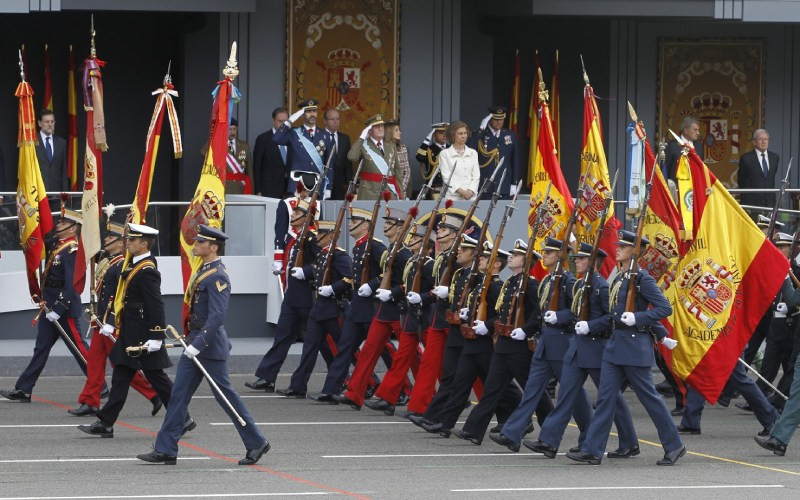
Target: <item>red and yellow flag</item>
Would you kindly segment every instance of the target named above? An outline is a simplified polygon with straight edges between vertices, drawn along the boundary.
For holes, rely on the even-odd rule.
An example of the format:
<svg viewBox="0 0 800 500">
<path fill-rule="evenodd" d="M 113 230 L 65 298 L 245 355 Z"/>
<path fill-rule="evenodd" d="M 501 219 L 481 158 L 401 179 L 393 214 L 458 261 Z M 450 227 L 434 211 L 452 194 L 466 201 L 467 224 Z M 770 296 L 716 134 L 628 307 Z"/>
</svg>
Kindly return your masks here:
<svg viewBox="0 0 800 500">
<path fill-rule="evenodd" d="M 558 55 L 558 51 L 556 48 L 554 57 L 550 104 L 551 110 L 551 119 L 555 144 L 557 152 L 557 156 L 560 162 L 561 143 L 560 140 L 560 90 Z"/>
<path fill-rule="evenodd" d="M 49 49 L 47 44 L 44 45 L 44 84 L 43 105 L 43 109 L 47 109 L 53 112 L 52 80 Z"/>
<path fill-rule="evenodd" d="M 67 165 L 69 173 L 69 179 L 70 191 L 77 191 L 78 187 L 78 141 L 77 118 L 77 93 L 75 81 L 75 73 L 74 52 L 71 44 L 68 59 L 68 128 L 67 151 Z"/>
<path fill-rule="evenodd" d="M 520 68 L 519 53 L 518 49 L 515 53 L 515 67 L 511 93 L 511 100 L 509 108 L 509 129 L 513 131 L 516 135 L 518 132 L 519 96 L 520 84 Z"/>
<path fill-rule="evenodd" d="M 598 230 L 603 232 L 598 246 L 610 256 L 615 255 L 618 230 L 622 228 L 622 223 L 615 217 L 612 206 L 604 227 L 600 228 L 601 216 L 608 196 L 612 195 L 607 162 L 602 139 L 602 130 L 600 116 L 592 87 L 587 83 L 584 92 L 583 150 L 581 156 L 581 177 L 584 189 L 576 216 L 575 233 L 579 241 L 593 244 Z M 607 277 L 615 267 L 614 259 L 604 259 L 600 272 Z"/>
<path fill-rule="evenodd" d="M 679 343 L 672 353 L 672 368 L 675 374 L 684 379 L 711 403 L 715 403 L 747 342 L 779 290 L 789 270 L 788 260 L 763 234 L 692 149 L 687 154 L 694 192 L 693 208 L 695 236 L 691 246 L 680 261 L 677 272 L 673 320 L 674 334 Z"/>
<path fill-rule="evenodd" d="M 15 96 L 19 99 L 18 120 L 18 144 L 19 150 L 17 203 L 20 243 L 25 256 L 30 296 L 36 300 L 41 299 L 41 289 L 36 275 L 41 261 L 45 256 L 44 235 L 52 230 L 53 222 L 45 188 L 36 154 L 35 147 L 37 141 L 36 116 L 33 103 L 33 89 L 24 79 L 16 89 Z"/>
<path fill-rule="evenodd" d="M 527 136 L 530 140 L 527 177 L 527 187 L 531 188 L 534 181 L 534 172 L 536 161 L 536 157 L 538 154 L 538 141 L 540 125 L 539 110 L 539 100 L 540 78 L 541 71 L 540 66 L 540 60 L 538 50 L 535 51 L 534 73 L 534 79 L 528 113 L 528 119 Z"/>
</svg>

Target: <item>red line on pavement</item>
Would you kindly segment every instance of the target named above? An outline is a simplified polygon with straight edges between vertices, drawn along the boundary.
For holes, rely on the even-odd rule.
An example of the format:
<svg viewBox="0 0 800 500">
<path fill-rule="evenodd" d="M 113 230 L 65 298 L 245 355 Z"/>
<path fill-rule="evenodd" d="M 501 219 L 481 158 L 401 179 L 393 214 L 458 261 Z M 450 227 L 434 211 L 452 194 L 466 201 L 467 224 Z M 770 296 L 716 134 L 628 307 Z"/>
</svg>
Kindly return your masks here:
<svg viewBox="0 0 800 500">
<path fill-rule="evenodd" d="M 266 467 L 255 464 L 247 467 L 264 472 L 299 483 L 347 496 L 363 500 L 368 500 L 370 497 L 329 486 Z M 199 446 L 183 441 L 179 441 L 179 445 L 198 452 L 207 456 L 238 465 L 238 460 L 225 456 Z M 156 436 L 155 432 L 119 420 L 114 424 L 152 437 Z M 70 407 L 63 404 L 36 396 L 32 396 L 33 400 L 68 411 Z"/>
</svg>

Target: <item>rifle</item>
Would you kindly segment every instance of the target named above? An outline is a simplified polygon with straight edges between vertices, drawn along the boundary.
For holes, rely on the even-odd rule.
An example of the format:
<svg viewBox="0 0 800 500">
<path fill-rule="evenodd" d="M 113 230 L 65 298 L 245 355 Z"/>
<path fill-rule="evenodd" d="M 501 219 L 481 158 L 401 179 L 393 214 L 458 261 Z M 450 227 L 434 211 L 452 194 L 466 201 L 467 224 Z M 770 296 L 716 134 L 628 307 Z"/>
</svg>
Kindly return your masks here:
<svg viewBox="0 0 800 500">
<path fill-rule="evenodd" d="M 340 208 L 329 245 L 328 244 L 327 252 L 325 259 L 324 273 L 321 282 L 322 286 L 330 285 L 331 279 L 331 272 L 333 252 L 338 241 L 343 223 L 346 210 L 354 198 L 358 183 L 359 175 L 363 165 L 363 159 L 359 163 L 355 176 L 350 182 L 345 196 L 345 200 Z"/>
<path fill-rule="evenodd" d="M 525 297 L 530 276 L 530 270 L 537 234 L 538 226 L 547 211 L 547 202 L 552 184 L 552 180 L 548 185 L 545 195 L 538 209 L 529 239 L 523 269 L 523 275 L 515 295 L 512 299 L 512 304 L 510 310 L 510 315 L 513 310 L 514 317 L 513 324 L 514 328 L 521 328 L 525 322 L 525 311 L 524 307 Z"/>
<path fill-rule="evenodd" d="M 464 220 L 454 239 L 453 248 L 457 247 L 467 227 L 469 227 L 478 204 L 481 200 L 483 194 L 494 184 L 494 180 L 499 168 L 496 168 L 491 177 L 485 180 L 474 201 L 468 210 Z M 451 282 L 452 277 L 456 262 L 457 252 L 452 250 L 448 256 L 445 269 L 439 281 L 439 285 L 449 287 Z M 499 164 L 502 165 L 504 157 Z"/>
<path fill-rule="evenodd" d="M 767 238 L 772 241 L 774 234 L 777 216 L 780 208 L 785 191 L 789 184 L 788 180 L 793 160 L 791 157 L 788 165 L 785 176 L 781 183 L 781 187 L 777 197 L 775 203 L 768 228 L 767 234 Z"/>
<path fill-rule="evenodd" d="M 613 198 L 618 178 L 619 170 L 617 168 L 610 193 L 606 198 L 606 203 L 603 210 L 589 261 L 583 286 L 580 292 L 582 294 L 578 306 L 578 315 L 580 321 L 588 321 L 590 309 L 590 298 L 593 287 L 593 283 L 595 275 L 595 267 L 597 259 L 600 241 L 603 235 L 608 213 L 613 205 Z"/>
<path fill-rule="evenodd" d="M 568 259 L 569 243 L 573 228 L 576 221 L 577 213 L 585 188 L 585 184 L 588 176 L 584 176 L 581 180 L 580 186 L 575 199 L 575 203 L 567 225 L 566 231 L 562 242 L 560 255 L 555 268 L 550 276 L 551 286 L 552 292 L 550 301 L 548 305 L 548 310 L 556 312 L 559 308 L 561 282 L 563 277 L 564 269 L 564 265 Z"/>
<path fill-rule="evenodd" d="M 366 245 L 362 261 L 362 271 L 360 284 L 365 284 L 369 282 L 369 266 L 373 244 L 373 238 L 381 202 L 381 198 L 388 203 L 391 195 L 389 192 L 385 191 L 388 181 L 388 176 L 383 176 L 382 182 L 380 188 L 381 195 L 376 199 L 373 208 L 371 225 L 367 235 Z"/>
<path fill-rule="evenodd" d="M 409 210 L 402 227 L 397 237 L 390 247 L 383 274 L 380 285 L 380 289 L 390 289 L 394 263 L 397 255 L 403 244 L 411 226 L 411 221 L 417 216 L 420 204 L 430 190 L 433 182 L 439 169 L 438 165 L 428 183 L 423 185 L 414 204 Z"/>
<path fill-rule="evenodd" d="M 307 216 L 300 232 L 296 240 L 297 250 L 293 264 L 293 267 L 302 267 L 304 260 L 304 254 L 305 244 L 309 229 L 313 224 L 314 217 L 318 198 L 323 185 L 324 185 L 327 174 L 331 166 L 332 159 L 335 155 L 336 151 L 335 143 L 333 148 L 320 178 L 315 185 L 309 204 Z"/>
<path fill-rule="evenodd" d="M 792 242 L 790 249 L 790 254 L 789 259 L 791 264 L 794 264 L 797 257 L 798 245 L 800 242 L 800 224 L 795 229 Z"/>
</svg>

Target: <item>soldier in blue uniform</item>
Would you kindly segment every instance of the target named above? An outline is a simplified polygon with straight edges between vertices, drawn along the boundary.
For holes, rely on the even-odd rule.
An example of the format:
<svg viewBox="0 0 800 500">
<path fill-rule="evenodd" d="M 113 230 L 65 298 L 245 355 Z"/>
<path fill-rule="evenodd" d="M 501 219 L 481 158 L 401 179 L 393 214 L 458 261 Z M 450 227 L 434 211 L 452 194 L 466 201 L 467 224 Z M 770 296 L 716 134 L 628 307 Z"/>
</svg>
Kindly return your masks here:
<svg viewBox="0 0 800 500">
<path fill-rule="evenodd" d="M 250 389 L 274 392 L 276 378 L 285 360 L 291 346 L 297 338 L 299 325 L 306 325 L 312 304 L 312 292 L 310 279 L 312 275 L 312 264 L 319 250 L 314 233 L 308 230 L 304 244 L 303 262 L 298 262 L 296 266 L 291 268 L 286 290 L 280 313 L 272 346 L 262 359 L 255 373 L 257 380 L 244 384 Z M 293 231 L 299 239 L 305 218 L 309 216 L 309 200 L 300 200 L 292 213 L 291 223 Z M 294 266 L 299 243 L 295 238 L 287 235 L 288 266 Z M 323 346 L 323 355 L 328 361 L 333 358 L 328 348 Z"/>
<path fill-rule="evenodd" d="M 590 283 L 586 277 L 593 246 L 587 243 L 581 243 L 575 255 L 576 274 L 584 276 L 574 283 L 572 309 L 575 319 L 581 318 L 583 302 L 588 293 L 588 321 L 578 320 L 575 325 L 575 334 L 564 359 L 556 408 L 548 417 L 543 424 L 537 441 L 524 440 L 523 445 L 552 459 L 556 454 L 575 407 L 576 400 L 586 396 L 583 386 L 588 376 L 599 388 L 601 361 L 607 340 L 610 336 L 609 291 L 608 283 L 598 271 L 607 255 L 601 248 L 597 250 L 598 259 Z M 620 392 L 616 399 L 614 419 L 619 437 L 619 449 L 608 453 L 608 458 L 626 458 L 640 454 L 638 441 L 629 409 Z M 577 448 L 570 451 L 579 451 L 586 433 L 582 431 Z"/>
<path fill-rule="evenodd" d="M 56 227 L 55 234 L 58 239 L 47 258 L 42 281 L 42 299 L 50 310 L 38 323 L 37 335 L 33 355 L 28 365 L 18 379 L 12 391 L 0 390 L 0 395 L 11 400 L 30 403 L 32 390 L 44 368 L 52 348 L 61 335 L 55 323 L 57 322 L 70 337 L 80 353 L 70 350 L 84 374 L 86 374 L 86 366 L 80 355 L 88 357 L 88 348 L 80 333 L 81 300 L 74 287 L 73 281 L 77 243 L 76 239 L 82 219 L 80 214 L 62 206 L 61 217 Z"/>
<path fill-rule="evenodd" d="M 319 173 L 297 171 L 290 174 L 291 179 L 296 182 L 296 189 L 294 194 L 282 200 L 277 207 L 274 228 L 274 249 L 272 269 L 273 273 L 281 275 L 284 290 L 286 285 L 286 276 L 284 272 L 288 256 L 285 252 L 287 242 L 296 237 L 291 221 L 293 212 L 299 200 L 309 197 L 319 178 Z"/>
<path fill-rule="evenodd" d="M 498 299 L 494 307 L 497 312 L 496 320 L 486 325 L 495 339 L 495 344 L 485 383 L 483 395 L 475 408 L 472 409 L 462 430 L 453 430 L 453 435 L 477 445 L 481 444 L 491 419 L 503 395 L 515 380 L 522 387 L 526 386 L 532 354 L 528 340 L 539 333 L 541 315 L 538 302 L 538 282 L 534 277 L 528 280 L 524 296 L 524 310 L 525 322 L 521 328 L 513 328 L 515 307 L 524 272 L 528 272 L 541 259 L 541 255 L 534 251 L 529 267 L 525 270 L 525 258 L 528 246 L 525 241 L 517 239 L 508 259 L 508 266 L 513 274 L 502 286 Z M 553 407 L 549 396 L 545 395 L 541 398 L 536 411 L 539 422 L 543 422 Z"/>
<path fill-rule="evenodd" d="M 272 139 L 276 144 L 288 146 L 287 162 L 290 171 L 317 172 L 321 174 L 330 153 L 324 131 L 316 126 L 318 103 L 317 99 L 308 99 L 298 104 L 298 111 L 289 117 L 288 121 L 275 131 Z M 323 199 L 330 199 L 333 183 L 333 169 L 329 169 L 323 189 Z M 292 123 L 302 116 L 303 120 L 301 126 L 292 128 Z M 290 185 L 290 192 L 294 192 L 295 187 Z"/>
<path fill-rule="evenodd" d="M 550 309 L 550 303 L 555 292 L 555 278 L 554 271 L 543 279 L 539 287 L 540 310 L 545 311 L 543 318 L 542 331 L 536 346 L 522 400 L 520 404 L 499 432 L 490 434 L 490 439 L 516 452 L 533 413 L 540 400 L 546 393 L 546 387 L 551 378 L 561 379 L 564 358 L 574 332 L 572 325 L 574 318 L 571 308 L 575 276 L 567 270 L 563 270 L 558 298 L 558 304 L 555 309 Z M 542 260 L 545 267 L 554 270 L 560 257 L 563 241 L 547 236 L 543 247 Z M 588 427 L 591 416 L 591 407 L 588 402 L 588 396 L 584 393 L 583 397 L 579 398 L 575 406 L 574 417 L 582 432 Z"/>
<path fill-rule="evenodd" d="M 188 415 L 188 406 L 192 397 L 203 380 L 204 375 L 191 359 L 196 357 L 246 424 L 240 426 L 234 414 L 214 390 L 214 396 L 233 422 L 246 448 L 246 455 L 238 465 L 253 465 L 270 449 L 270 444 L 258 428 L 240 397 L 229 380 L 227 361 L 231 347 L 223 324 L 231 293 L 230 279 L 219 256 L 223 249 L 228 236 L 220 230 L 201 224 L 192 253 L 204 261 L 189 281 L 189 334 L 186 340 L 187 346 L 178 364 L 173 391 L 166 415 L 151 452 L 138 455 L 138 459 L 148 462 L 175 465 L 177 460 L 178 446 Z"/>
<path fill-rule="evenodd" d="M 626 380 L 646 410 L 657 430 L 665 454 L 657 465 L 674 465 L 686 452 L 666 404 L 656 390 L 652 377 L 652 368 L 654 361 L 654 340 L 656 339 L 671 350 L 677 345 L 677 341 L 666 337 L 666 328 L 653 328 L 662 319 L 672 314 L 672 308 L 653 278 L 641 268 L 632 279 L 626 269 L 633 257 L 636 234 L 629 231 L 620 231 L 616 257 L 620 270 L 610 286 L 610 303 L 612 335 L 604 351 L 596 409 L 584 442 L 580 451 L 566 453 L 568 458 L 588 464 L 599 465 L 607 443 L 620 389 Z M 626 305 L 629 288 L 634 286 L 637 291 L 634 311 L 626 311 Z M 642 238 L 642 250 L 650 243 L 646 238 Z"/>
<path fill-rule="evenodd" d="M 320 220 L 318 224 L 317 244 L 320 248 L 312 265 L 312 286 L 316 298 L 310 310 L 300 363 L 292 376 L 289 388 L 276 391 L 280 395 L 291 398 L 305 398 L 309 379 L 315 365 L 319 351 L 328 336 L 337 344 L 341 333 L 339 319 L 347 304 L 347 297 L 353 286 L 352 271 L 352 263 L 350 257 L 343 248 L 334 246 L 332 250 L 328 250 L 336 222 Z M 330 275 L 327 284 L 323 279 L 326 274 L 328 254 L 332 251 L 329 271 Z"/>
<path fill-rule="evenodd" d="M 502 196 L 514 196 L 519 179 L 526 178 L 518 151 L 517 139 L 513 131 L 502 127 L 506 117 L 507 108 L 500 106 L 493 106 L 488 109 L 490 114 L 485 118 L 479 129 L 472 134 L 466 145 L 478 151 L 478 160 L 480 168 L 480 186 L 493 174 L 502 159 L 503 161 L 502 168 L 507 171 L 503 184 L 496 189 Z M 488 191 L 483 195 L 483 199 L 491 199 L 492 193 Z M 496 178 L 500 179 L 500 173 Z"/>
<path fill-rule="evenodd" d="M 419 163 L 421 175 L 424 182 L 429 181 L 431 176 L 436 169 L 439 163 L 438 153 L 450 146 L 447 140 L 447 130 L 450 124 L 446 122 L 436 123 L 431 125 L 432 129 L 428 135 L 423 141 L 416 153 L 416 158 Z M 432 184 L 431 195 L 435 194 L 440 192 L 442 184 L 441 173 L 437 173 L 435 178 Z"/>
</svg>

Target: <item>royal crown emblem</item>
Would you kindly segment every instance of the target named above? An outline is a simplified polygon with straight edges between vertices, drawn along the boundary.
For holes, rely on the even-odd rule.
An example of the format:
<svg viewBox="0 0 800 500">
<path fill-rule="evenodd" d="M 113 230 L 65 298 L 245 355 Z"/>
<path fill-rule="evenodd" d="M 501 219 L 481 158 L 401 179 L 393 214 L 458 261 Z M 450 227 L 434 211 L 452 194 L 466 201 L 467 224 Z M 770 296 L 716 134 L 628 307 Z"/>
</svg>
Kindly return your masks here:
<svg viewBox="0 0 800 500">
<path fill-rule="evenodd" d="M 363 111 L 358 102 L 361 84 L 360 63 L 361 56 L 357 51 L 347 48 L 338 48 L 328 53 L 327 72 L 328 104 L 332 107 L 341 111 L 345 111 L 355 107 Z"/>
<path fill-rule="evenodd" d="M 718 263 L 709 257 L 703 266 L 699 259 L 694 259 L 682 269 L 677 282 L 679 290 L 678 300 L 691 314 L 704 323 L 706 327 L 711 328 L 716 324 L 716 316 L 725 311 L 729 306 L 735 294 L 735 285 L 733 274 L 725 266 Z"/>
<path fill-rule="evenodd" d="M 186 242 L 190 245 L 194 244 L 201 224 L 208 225 L 210 221 L 218 221 L 222 220 L 224 213 L 224 207 L 223 203 L 217 195 L 212 191 L 206 191 L 200 199 L 197 195 L 200 193 L 195 194 L 193 201 L 187 212 L 187 216 L 183 220 L 181 224 L 181 232 Z"/>
<path fill-rule="evenodd" d="M 679 254 L 677 243 L 671 238 L 661 232 L 657 232 L 651 238 L 651 245 L 649 245 L 643 254 L 638 260 L 638 265 L 643 268 L 660 284 L 667 283 L 667 287 L 675 280 L 675 273 L 671 270 L 672 264 Z"/>
<path fill-rule="evenodd" d="M 580 224 L 588 231 L 591 227 L 599 218 L 605 206 L 606 197 L 609 190 L 601 181 L 587 174 L 586 186 L 581 198 L 578 202 L 577 221 Z"/>
</svg>

